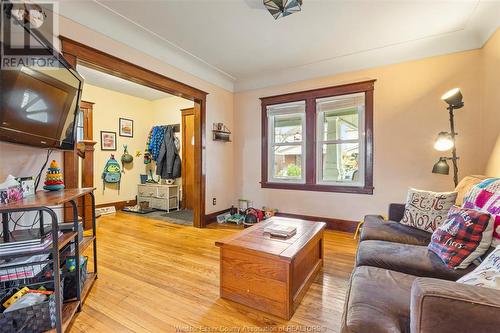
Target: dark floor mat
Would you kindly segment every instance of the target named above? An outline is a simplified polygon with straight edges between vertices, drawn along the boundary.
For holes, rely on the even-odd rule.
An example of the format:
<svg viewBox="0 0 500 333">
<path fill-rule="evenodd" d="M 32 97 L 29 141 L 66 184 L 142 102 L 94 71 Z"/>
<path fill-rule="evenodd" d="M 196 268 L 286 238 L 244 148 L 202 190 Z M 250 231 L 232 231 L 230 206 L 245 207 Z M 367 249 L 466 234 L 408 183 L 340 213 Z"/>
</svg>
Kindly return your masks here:
<svg viewBox="0 0 500 333">
<path fill-rule="evenodd" d="M 172 211 L 168 213 L 164 211 L 157 211 L 150 213 L 146 214 L 147 217 L 152 219 L 184 225 L 188 225 L 192 226 L 194 217 L 193 216 L 193 210 L 189 210 L 185 209 L 187 210 Z"/>
</svg>

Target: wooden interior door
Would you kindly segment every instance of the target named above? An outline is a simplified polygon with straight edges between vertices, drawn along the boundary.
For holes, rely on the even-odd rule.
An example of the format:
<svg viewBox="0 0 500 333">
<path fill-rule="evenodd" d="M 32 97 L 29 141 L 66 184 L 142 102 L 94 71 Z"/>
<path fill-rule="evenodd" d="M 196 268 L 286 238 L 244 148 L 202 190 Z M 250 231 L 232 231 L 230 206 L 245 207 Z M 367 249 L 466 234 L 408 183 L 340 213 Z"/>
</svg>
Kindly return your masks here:
<svg viewBox="0 0 500 333">
<path fill-rule="evenodd" d="M 195 156 L 194 153 L 195 146 L 194 145 L 194 109 L 192 108 L 181 110 L 182 114 L 182 140 L 181 144 L 182 154 L 182 165 L 181 169 L 182 185 L 182 207 L 185 209 L 193 209 L 194 207 L 195 176 L 194 161 Z"/>
</svg>

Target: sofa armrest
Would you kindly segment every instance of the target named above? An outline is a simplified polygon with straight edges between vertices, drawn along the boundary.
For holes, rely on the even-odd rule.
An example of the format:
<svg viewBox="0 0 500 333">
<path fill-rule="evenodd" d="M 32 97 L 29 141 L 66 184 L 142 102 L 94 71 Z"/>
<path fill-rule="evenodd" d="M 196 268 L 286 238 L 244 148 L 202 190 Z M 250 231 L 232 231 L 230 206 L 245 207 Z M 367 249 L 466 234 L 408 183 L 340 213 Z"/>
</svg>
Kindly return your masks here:
<svg viewBox="0 0 500 333">
<path fill-rule="evenodd" d="M 399 222 L 403 217 L 405 208 L 405 204 L 393 203 L 392 202 L 389 206 L 389 212 L 388 216 L 389 220 Z"/>
<path fill-rule="evenodd" d="M 410 326 L 410 333 L 427 333 L 438 332 L 443 333 L 492 332 L 497 331 L 500 326 L 500 290 L 463 284 L 455 282 L 429 278 L 417 278 L 413 283 L 411 293 Z"/>
</svg>

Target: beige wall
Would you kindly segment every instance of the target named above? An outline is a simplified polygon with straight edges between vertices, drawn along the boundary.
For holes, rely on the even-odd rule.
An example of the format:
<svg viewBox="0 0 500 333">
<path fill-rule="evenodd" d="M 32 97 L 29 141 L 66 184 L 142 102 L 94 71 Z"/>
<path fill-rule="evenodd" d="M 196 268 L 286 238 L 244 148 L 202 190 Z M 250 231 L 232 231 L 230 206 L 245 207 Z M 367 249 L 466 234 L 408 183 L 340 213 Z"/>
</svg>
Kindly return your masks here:
<svg viewBox="0 0 500 333">
<path fill-rule="evenodd" d="M 231 130 L 233 126 L 233 93 L 221 88 L 180 70 L 157 59 L 113 40 L 95 31 L 91 30 L 61 16 L 60 21 L 60 32 L 65 36 L 123 59 L 202 90 L 208 93 L 207 100 L 206 120 L 207 132 L 205 153 L 206 177 L 206 214 L 227 208 L 234 202 L 235 185 L 234 178 L 234 162 L 235 158 L 233 152 L 234 144 L 225 144 L 212 141 L 210 131 L 213 122 L 225 122 Z M 212 197 L 217 197 L 217 205 L 212 206 Z"/>
<path fill-rule="evenodd" d="M 156 125 L 167 125 L 181 122 L 180 109 L 193 106 L 193 102 L 176 96 L 172 96 L 152 101 L 124 94 L 92 85 L 84 84 L 82 100 L 94 103 L 93 114 L 93 130 L 94 140 L 98 142 L 96 146 L 94 165 L 95 170 L 94 183 L 97 188 L 96 195 L 96 203 L 101 204 L 135 199 L 137 192 L 137 185 L 140 181 L 140 174 L 148 174 L 150 169 L 143 163 L 143 155 L 135 158 L 135 153 L 138 149 L 143 154 L 145 150 L 147 138 L 151 128 Z M 128 152 L 134 156 L 134 162 L 124 165 L 120 190 L 113 184 L 108 184 L 103 192 L 102 171 L 111 154 L 120 162 L 125 143 L 128 147 Z M 101 151 L 100 146 L 100 131 L 112 131 L 117 133 L 117 152 Z M 118 136 L 119 118 L 125 118 L 134 120 L 134 134 L 133 138 Z M 156 177 L 154 168 L 153 173 Z"/>
<path fill-rule="evenodd" d="M 498 114 L 495 108 L 498 100 L 498 40 L 498 32 L 483 50 L 477 50 L 311 80 L 234 94 L 182 71 L 161 61 L 69 20 L 60 18 L 60 30 L 63 35 L 131 62 L 208 92 L 207 102 L 206 171 L 206 213 L 228 208 L 240 195 L 251 199 L 258 205 L 275 206 L 286 212 L 351 219 L 358 219 L 366 213 L 384 213 L 389 202 L 403 200 L 408 186 L 438 190 L 452 189 L 452 177 L 431 174 L 430 170 L 440 154 L 432 149 L 432 144 L 437 132 L 448 129 L 448 122 L 445 106 L 439 98 L 442 93 L 455 86 L 459 86 L 464 93 L 466 106 L 457 111 L 458 151 L 461 157 L 460 164 L 461 176 L 473 173 L 484 173 L 487 165 L 490 174 L 497 174 L 500 144 L 494 129 L 498 127 Z M 374 196 L 265 189 L 260 189 L 260 112 L 259 97 L 358 81 L 366 79 L 377 79 L 375 91 L 375 143 Z M 39 149 L 0 143 L 0 178 L 10 173 L 35 174 L 45 153 Z M 233 132 L 233 143 L 212 142 L 210 131 L 213 122 L 224 122 Z M 212 197 L 217 197 L 217 206 L 212 206 Z M 497 124 L 490 131 L 487 127 L 491 124 Z M 55 157 L 60 159 L 61 154 L 56 152 Z M 493 151 L 497 154 L 489 159 Z"/>
<path fill-rule="evenodd" d="M 181 98 L 174 96 L 152 101 L 152 107 L 153 119 L 155 119 L 155 123 L 152 125 L 170 125 L 181 124 L 182 120 L 181 109 L 194 108 L 194 102 L 192 101 Z M 179 154 L 181 154 L 183 145 L 182 138 L 182 126 L 180 126 L 181 131 L 175 134 L 179 139 L 180 146 L 179 149 Z M 178 178 L 175 183 L 182 186 L 182 179 Z M 194 161 L 188 161 L 188 163 L 194 163 Z"/>
<path fill-rule="evenodd" d="M 466 106 L 456 112 L 457 147 L 460 158 L 460 175 L 483 173 L 486 165 L 486 155 L 478 154 L 482 136 L 480 126 L 475 126 L 480 118 L 480 50 L 454 54 L 360 71 L 235 94 L 236 142 L 239 195 L 254 201 L 256 206 L 264 205 L 278 208 L 283 212 L 354 220 L 358 220 L 367 213 L 385 214 L 389 202 L 404 202 L 408 186 L 437 191 L 451 190 L 453 186 L 452 176 L 431 174 L 432 167 L 441 154 L 433 149 L 433 141 L 439 131 L 449 130 L 448 116 L 445 103 L 440 100 L 441 94 L 454 87 L 461 87 Z M 374 195 L 368 195 L 265 189 L 260 188 L 261 144 L 261 112 L 259 97 L 330 86 L 376 78 L 374 98 Z"/>
<path fill-rule="evenodd" d="M 62 35 L 75 40 L 151 70 L 202 90 L 208 93 L 206 116 L 207 131 L 205 156 L 206 176 L 206 214 L 227 208 L 234 203 L 235 184 L 234 179 L 234 144 L 216 142 L 212 141 L 210 131 L 213 122 L 224 122 L 231 130 L 233 126 L 233 93 L 180 70 L 138 50 L 134 49 L 67 19 L 60 17 L 59 28 Z M 33 174 L 40 167 L 38 161 L 46 154 L 43 150 L 28 148 L 22 146 L 18 147 L 8 144 L 0 143 L 0 153 L 13 159 L 0 161 L 0 176 L 18 172 L 19 168 L 10 162 L 17 161 L 26 161 L 31 164 L 26 167 L 28 173 Z M 217 205 L 212 206 L 212 197 L 217 197 Z"/>
<path fill-rule="evenodd" d="M 97 189 L 95 193 L 97 204 L 133 200 L 137 193 L 137 185 L 140 179 L 139 175 L 145 173 L 145 167 L 142 157 L 136 159 L 135 154 L 136 150 L 144 151 L 148 133 L 151 126 L 152 113 L 151 102 L 145 99 L 131 96 L 91 85 L 85 84 L 83 89 L 82 99 L 94 103 L 93 110 L 93 137 L 96 142 L 94 157 L 94 185 Z M 116 184 L 107 184 L 105 190 L 103 190 L 102 172 L 106 163 L 112 154 L 121 165 L 121 157 L 123 153 L 123 145 L 127 145 L 129 153 L 134 157 L 133 163 L 124 165 L 119 192 Z M 100 131 L 111 131 L 117 134 L 117 151 L 102 151 Z M 125 118 L 134 120 L 134 134 L 133 138 L 119 136 L 119 118 Z"/>
<path fill-rule="evenodd" d="M 481 103 L 482 115 L 481 122 L 484 139 L 483 152 L 489 159 L 486 168 L 486 174 L 490 176 L 495 176 L 500 177 L 500 30 L 498 30 L 486 44 L 481 53 L 482 60 L 481 77 L 482 81 L 481 90 Z"/>
</svg>

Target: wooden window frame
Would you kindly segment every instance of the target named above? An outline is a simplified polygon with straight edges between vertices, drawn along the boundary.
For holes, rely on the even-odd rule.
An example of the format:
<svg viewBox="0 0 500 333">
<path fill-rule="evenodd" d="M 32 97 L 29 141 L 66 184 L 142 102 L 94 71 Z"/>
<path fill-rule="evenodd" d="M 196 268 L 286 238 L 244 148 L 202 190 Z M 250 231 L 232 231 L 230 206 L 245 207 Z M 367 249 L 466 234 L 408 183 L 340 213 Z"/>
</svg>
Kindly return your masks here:
<svg viewBox="0 0 500 333">
<path fill-rule="evenodd" d="M 293 190 L 347 193 L 364 194 L 373 194 L 373 154 L 374 150 L 373 139 L 373 106 L 374 84 L 376 80 L 369 80 L 353 83 L 340 85 L 317 89 L 260 98 L 261 102 L 262 139 L 261 144 L 261 188 L 267 188 Z M 318 183 L 316 177 L 317 161 L 317 145 L 316 126 L 317 122 L 316 99 L 350 94 L 355 93 L 365 93 L 364 134 L 365 132 L 364 142 L 365 146 L 364 153 L 365 170 L 364 175 L 364 182 L 363 186 L 348 186 L 325 184 Z M 298 183 L 270 182 L 268 175 L 268 142 L 269 138 L 268 125 L 267 107 L 271 105 L 294 102 L 305 101 L 306 105 L 306 127 L 305 131 L 306 149 L 306 166 L 305 183 Z"/>
</svg>

